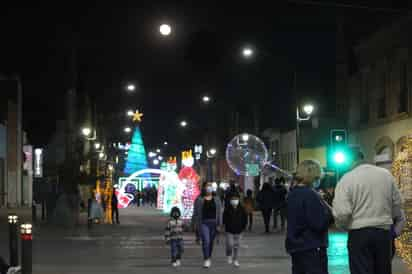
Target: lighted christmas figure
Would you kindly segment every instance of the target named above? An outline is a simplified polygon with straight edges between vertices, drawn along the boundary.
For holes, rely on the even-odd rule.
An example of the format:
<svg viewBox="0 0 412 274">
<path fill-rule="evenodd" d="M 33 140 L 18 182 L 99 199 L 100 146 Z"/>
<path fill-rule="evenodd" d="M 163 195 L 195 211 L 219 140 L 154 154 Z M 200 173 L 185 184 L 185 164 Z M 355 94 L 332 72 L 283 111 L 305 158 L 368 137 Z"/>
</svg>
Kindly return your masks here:
<svg viewBox="0 0 412 274">
<path fill-rule="evenodd" d="M 182 153 L 182 162 L 184 166 L 180 171 L 178 176 L 182 183 L 184 191 L 182 197 L 182 204 L 183 208 L 182 217 L 184 219 L 189 219 L 193 216 L 194 205 L 195 199 L 199 196 L 200 192 L 199 183 L 198 183 L 200 178 L 196 172 L 192 167 L 194 163 L 191 149 L 190 151 L 186 151 Z"/>
<path fill-rule="evenodd" d="M 133 135 L 131 144 L 128 152 L 128 156 L 124 172 L 127 176 L 137 171 L 148 168 L 148 166 L 145 149 L 139 125 L 137 124 Z M 144 115 L 137 110 L 133 117 L 133 121 L 137 122 L 141 122 L 141 117 Z"/>
</svg>

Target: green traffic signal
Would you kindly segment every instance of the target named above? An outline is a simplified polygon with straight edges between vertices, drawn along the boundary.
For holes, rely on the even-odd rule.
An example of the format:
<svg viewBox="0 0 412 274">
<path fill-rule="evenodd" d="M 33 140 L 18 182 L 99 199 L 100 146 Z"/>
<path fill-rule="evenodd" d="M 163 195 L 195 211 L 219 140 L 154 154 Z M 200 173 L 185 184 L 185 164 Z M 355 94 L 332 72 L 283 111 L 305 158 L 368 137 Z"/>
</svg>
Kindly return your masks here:
<svg viewBox="0 0 412 274">
<path fill-rule="evenodd" d="M 334 162 L 339 165 L 344 164 L 346 160 L 346 156 L 343 152 L 339 151 L 334 153 L 333 158 Z"/>
</svg>

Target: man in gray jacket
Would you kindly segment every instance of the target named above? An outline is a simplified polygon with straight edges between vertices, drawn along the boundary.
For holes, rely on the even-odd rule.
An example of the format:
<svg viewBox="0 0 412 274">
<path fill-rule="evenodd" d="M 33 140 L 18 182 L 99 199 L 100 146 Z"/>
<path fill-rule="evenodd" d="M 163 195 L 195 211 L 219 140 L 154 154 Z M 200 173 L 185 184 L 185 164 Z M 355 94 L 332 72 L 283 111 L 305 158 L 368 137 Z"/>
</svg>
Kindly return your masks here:
<svg viewBox="0 0 412 274">
<path fill-rule="evenodd" d="M 348 249 L 349 253 L 350 270 L 352 274 L 363 274 L 367 273 L 382 274 L 392 274 L 391 263 L 392 253 L 391 248 L 392 236 L 390 231 L 393 220 L 402 216 L 401 209 L 402 202 L 400 194 L 395 182 L 394 178 L 389 171 L 363 162 L 363 154 L 360 152 L 355 152 L 355 164 L 351 171 L 344 175 L 337 185 L 335 192 L 335 198 L 333 202 L 333 212 L 337 226 L 349 231 Z"/>
</svg>

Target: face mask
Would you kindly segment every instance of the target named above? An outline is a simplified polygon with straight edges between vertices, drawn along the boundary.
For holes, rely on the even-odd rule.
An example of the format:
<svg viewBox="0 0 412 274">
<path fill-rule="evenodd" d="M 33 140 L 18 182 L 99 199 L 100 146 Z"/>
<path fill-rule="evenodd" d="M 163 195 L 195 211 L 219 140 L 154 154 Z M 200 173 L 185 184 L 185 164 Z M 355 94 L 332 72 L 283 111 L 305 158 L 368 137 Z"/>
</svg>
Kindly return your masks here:
<svg viewBox="0 0 412 274">
<path fill-rule="evenodd" d="M 208 186 L 206 189 L 206 192 L 210 194 L 211 193 L 213 193 L 213 187 L 212 186 Z"/>
<path fill-rule="evenodd" d="M 315 180 L 313 184 L 313 188 L 318 189 L 320 187 L 321 183 L 320 179 L 316 179 L 318 180 Z"/>
<path fill-rule="evenodd" d="M 180 216 L 180 214 L 176 213 L 175 212 L 172 216 L 173 218 L 178 219 Z"/>
<path fill-rule="evenodd" d="M 237 207 L 239 204 L 239 200 L 231 200 L 230 203 L 233 207 Z"/>
</svg>

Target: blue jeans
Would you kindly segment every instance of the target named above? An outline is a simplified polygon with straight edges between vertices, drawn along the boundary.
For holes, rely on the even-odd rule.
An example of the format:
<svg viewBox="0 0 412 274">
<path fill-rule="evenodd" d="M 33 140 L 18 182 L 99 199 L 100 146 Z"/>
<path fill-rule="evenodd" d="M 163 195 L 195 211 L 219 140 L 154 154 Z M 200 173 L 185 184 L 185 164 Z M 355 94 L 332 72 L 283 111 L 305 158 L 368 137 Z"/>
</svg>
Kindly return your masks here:
<svg viewBox="0 0 412 274">
<path fill-rule="evenodd" d="M 171 241 L 170 239 L 171 253 L 172 262 L 175 262 L 176 260 L 180 260 L 182 256 L 183 252 L 183 240 L 181 239 L 172 239 Z"/>
<path fill-rule="evenodd" d="M 204 259 L 206 260 L 210 258 L 212 254 L 213 249 L 213 245 L 217 232 L 217 224 L 215 219 L 210 219 L 212 220 L 203 220 L 200 229 L 200 234 L 202 242 L 202 247 Z"/>
</svg>

